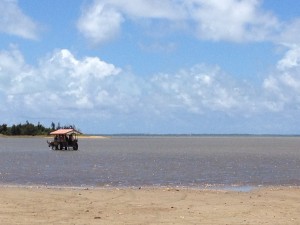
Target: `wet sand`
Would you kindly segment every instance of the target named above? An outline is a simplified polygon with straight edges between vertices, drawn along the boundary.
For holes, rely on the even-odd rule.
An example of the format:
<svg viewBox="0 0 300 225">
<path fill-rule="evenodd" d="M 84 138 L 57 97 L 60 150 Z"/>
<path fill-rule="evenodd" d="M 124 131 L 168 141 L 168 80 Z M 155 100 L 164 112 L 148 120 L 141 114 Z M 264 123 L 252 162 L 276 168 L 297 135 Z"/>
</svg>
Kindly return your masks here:
<svg viewBox="0 0 300 225">
<path fill-rule="evenodd" d="M 181 189 L 167 188 L 115 189 L 85 189 L 33 187 L 0 187 L 0 220 L 2 225 L 21 224 L 35 225 L 40 224 L 74 224 L 78 225 L 89 224 L 126 224 L 130 225 L 147 224 L 219 224 L 239 225 L 244 224 L 262 224 L 279 225 L 300 224 L 300 188 L 270 188 L 258 189 L 248 192 Z"/>
</svg>

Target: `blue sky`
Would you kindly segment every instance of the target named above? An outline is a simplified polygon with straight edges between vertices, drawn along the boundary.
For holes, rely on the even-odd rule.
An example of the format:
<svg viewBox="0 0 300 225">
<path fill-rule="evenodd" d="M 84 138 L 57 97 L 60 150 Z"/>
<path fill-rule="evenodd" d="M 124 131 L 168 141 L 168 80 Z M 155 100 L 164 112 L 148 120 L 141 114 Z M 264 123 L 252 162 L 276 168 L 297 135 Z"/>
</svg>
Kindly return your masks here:
<svg viewBox="0 0 300 225">
<path fill-rule="evenodd" d="M 239 133 L 264 134 L 300 134 L 300 128 L 300 5 L 294 0 L 163 0 L 68 0 L 39 1 L 35 0 L 0 0 L 1 17 L 0 22 L 0 123 L 14 124 L 29 121 L 35 123 L 40 122 L 48 127 L 53 122 L 63 124 L 74 124 L 85 133 L 176 133 L 224 134 Z"/>
</svg>

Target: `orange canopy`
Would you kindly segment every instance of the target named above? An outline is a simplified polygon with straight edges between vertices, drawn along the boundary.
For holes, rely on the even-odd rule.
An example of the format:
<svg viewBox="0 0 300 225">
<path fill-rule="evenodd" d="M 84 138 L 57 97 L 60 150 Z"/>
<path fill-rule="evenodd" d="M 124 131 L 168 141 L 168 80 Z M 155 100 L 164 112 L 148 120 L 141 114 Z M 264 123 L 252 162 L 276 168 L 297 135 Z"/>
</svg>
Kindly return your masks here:
<svg viewBox="0 0 300 225">
<path fill-rule="evenodd" d="M 81 134 L 80 132 L 75 130 L 76 129 L 59 129 L 50 133 L 52 135 L 62 135 L 77 134 Z"/>
</svg>

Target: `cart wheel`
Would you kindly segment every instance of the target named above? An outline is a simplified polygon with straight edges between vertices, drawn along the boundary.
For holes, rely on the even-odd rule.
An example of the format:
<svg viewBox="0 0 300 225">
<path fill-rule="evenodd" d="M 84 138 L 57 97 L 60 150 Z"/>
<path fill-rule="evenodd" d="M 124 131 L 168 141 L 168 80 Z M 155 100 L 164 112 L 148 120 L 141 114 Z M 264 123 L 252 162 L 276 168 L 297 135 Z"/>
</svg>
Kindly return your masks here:
<svg viewBox="0 0 300 225">
<path fill-rule="evenodd" d="M 78 144 L 76 143 L 74 143 L 73 148 L 73 150 L 78 150 Z"/>
</svg>

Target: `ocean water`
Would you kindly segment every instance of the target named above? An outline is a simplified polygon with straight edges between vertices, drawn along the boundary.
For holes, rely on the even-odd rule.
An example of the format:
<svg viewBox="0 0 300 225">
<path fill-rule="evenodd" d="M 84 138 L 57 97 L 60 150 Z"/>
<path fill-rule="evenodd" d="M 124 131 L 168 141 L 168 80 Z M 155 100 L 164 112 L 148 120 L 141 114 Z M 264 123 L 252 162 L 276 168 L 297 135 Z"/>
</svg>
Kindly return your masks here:
<svg viewBox="0 0 300 225">
<path fill-rule="evenodd" d="M 175 186 L 199 188 L 204 187 L 249 187 L 275 185 L 291 185 L 300 186 L 300 137 L 261 137 L 219 136 L 213 137 L 202 136 L 198 137 L 115 137 L 104 139 L 79 139 L 79 151 L 56 151 L 49 149 L 45 138 L 0 138 L 0 185 L 36 185 L 86 187 L 129 187 L 152 186 Z"/>
</svg>

